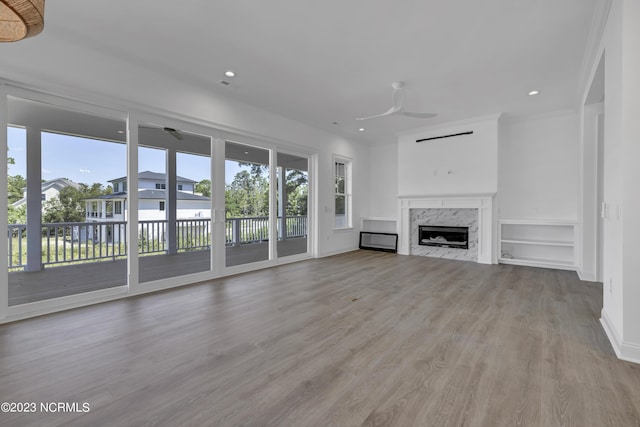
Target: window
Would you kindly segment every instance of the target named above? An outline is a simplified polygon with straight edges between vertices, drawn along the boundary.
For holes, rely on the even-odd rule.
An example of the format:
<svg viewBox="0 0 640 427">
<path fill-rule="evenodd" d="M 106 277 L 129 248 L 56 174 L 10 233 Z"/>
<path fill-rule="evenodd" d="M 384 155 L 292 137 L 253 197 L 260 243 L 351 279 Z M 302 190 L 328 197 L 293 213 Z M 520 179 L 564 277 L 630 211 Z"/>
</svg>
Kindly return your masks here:
<svg viewBox="0 0 640 427">
<path fill-rule="evenodd" d="M 348 228 L 352 226 L 351 209 L 351 160 L 335 156 L 334 161 L 335 193 L 335 220 L 334 224 L 335 228 Z"/>
<path fill-rule="evenodd" d="M 122 214 L 122 201 L 115 201 L 114 204 L 114 213 L 120 215 L 118 214 Z"/>
<path fill-rule="evenodd" d="M 42 193 L 41 196 L 41 201 L 46 201 L 46 194 Z"/>
<path fill-rule="evenodd" d="M 166 189 L 166 184 L 164 183 L 156 183 L 155 186 L 156 189 Z"/>
<path fill-rule="evenodd" d="M 160 201 L 159 204 L 159 209 L 160 211 L 164 211 L 165 209 L 165 201 Z"/>
<path fill-rule="evenodd" d="M 183 185 L 182 184 L 178 184 L 178 188 L 176 188 L 180 191 L 184 190 L 183 189 Z"/>
<path fill-rule="evenodd" d="M 127 182 L 123 182 L 122 185 L 123 183 L 123 187 L 122 191 L 125 192 L 127 191 Z"/>
<path fill-rule="evenodd" d="M 119 183 L 115 182 L 117 183 L 113 183 L 114 191 L 115 193 L 119 192 Z"/>
</svg>

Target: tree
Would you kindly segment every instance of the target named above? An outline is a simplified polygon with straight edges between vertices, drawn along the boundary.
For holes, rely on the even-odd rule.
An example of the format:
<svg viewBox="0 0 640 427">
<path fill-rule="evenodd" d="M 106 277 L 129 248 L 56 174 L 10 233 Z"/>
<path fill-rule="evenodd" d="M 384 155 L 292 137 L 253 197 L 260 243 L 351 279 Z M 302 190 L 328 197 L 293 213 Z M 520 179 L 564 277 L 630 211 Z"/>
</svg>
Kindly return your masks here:
<svg viewBox="0 0 640 427">
<path fill-rule="evenodd" d="M 26 224 L 27 219 L 26 216 L 26 204 L 19 207 L 15 207 L 9 204 L 8 209 L 8 224 Z"/>
<path fill-rule="evenodd" d="M 287 216 L 294 216 L 307 215 L 308 199 L 308 178 L 307 173 L 296 169 L 287 169 L 286 174 L 285 183 L 287 191 L 287 201 L 286 212 Z"/>
<path fill-rule="evenodd" d="M 68 222 L 84 222 L 86 214 L 85 199 L 113 193 L 111 187 L 104 188 L 101 184 L 95 183 L 90 186 L 86 184 L 80 183 L 78 189 L 70 186 L 64 188 L 59 192 L 58 197 L 52 199 L 44 203 L 44 207 L 43 222 L 47 223 Z"/>
<path fill-rule="evenodd" d="M 199 193 L 206 197 L 211 197 L 211 181 L 207 179 L 204 179 L 197 183 L 195 187 L 195 192 Z"/>
<path fill-rule="evenodd" d="M 225 187 L 226 217 L 233 217 L 268 216 L 269 196 L 269 184 L 267 179 L 261 172 L 261 167 L 251 168 L 251 172 L 246 170 L 239 171 L 235 176 L 233 182 Z"/>
<path fill-rule="evenodd" d="M 8 184 L 8 203 L 11 204 L 18 200 L 20 200 L 23 196 L 23 188 L 26 187 L 26 179 L 20 175 L 13 176 L 7 176 Z"/>
</svg>

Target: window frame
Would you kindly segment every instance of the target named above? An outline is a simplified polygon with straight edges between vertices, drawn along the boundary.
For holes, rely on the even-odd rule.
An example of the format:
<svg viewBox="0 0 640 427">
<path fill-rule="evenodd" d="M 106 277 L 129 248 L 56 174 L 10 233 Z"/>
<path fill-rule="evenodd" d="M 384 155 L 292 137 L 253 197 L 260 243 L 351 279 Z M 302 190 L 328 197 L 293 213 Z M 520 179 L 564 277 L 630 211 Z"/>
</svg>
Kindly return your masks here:
<svg viewBox="0 0 640 427">
<path fill-rule="evenodd" d="M 333 174 L 332 178 L 333 180 L 334 217 L 333 230 L 352 229 L 353 227 L 352 198 L 352 175 L 353 161 L 351 158 L 335 154 L 332 156 Z M 338 219 L 337 209 L 336 203 L 339 197 L 344 197 L 344 224 L 339 224 Z M 343 188 L 343 192 L 339 192 L 338 186 L 339 170 L 338 165 L 340 164 L 344 165 L 344 176 L 340 175 L 343 179 L 344 183 Z"/>
</svg>

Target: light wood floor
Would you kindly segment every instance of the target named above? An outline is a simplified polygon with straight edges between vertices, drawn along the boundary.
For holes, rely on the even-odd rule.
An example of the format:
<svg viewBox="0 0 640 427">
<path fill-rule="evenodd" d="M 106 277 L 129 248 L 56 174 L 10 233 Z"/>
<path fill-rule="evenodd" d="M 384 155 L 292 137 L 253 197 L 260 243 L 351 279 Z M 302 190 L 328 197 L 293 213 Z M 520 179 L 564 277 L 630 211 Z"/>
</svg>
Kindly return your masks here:
<svg viewBox="0 0 640 427">
<path fill-rule="evenodd" d="M 1 426 L 77 425 L 82 426 L 450 426 L 640 426 L 640 366 L 617 360 L 599 324 L 602 286 L 577 280 L 576 273 L 505 265 L 489 266 L 467 262 L 362 251 L 301 262 L 158 293 L 98 305 L 0 326 L 0 402 L 88 402 L 90 413 L 0 415 Z"/>
</svg>

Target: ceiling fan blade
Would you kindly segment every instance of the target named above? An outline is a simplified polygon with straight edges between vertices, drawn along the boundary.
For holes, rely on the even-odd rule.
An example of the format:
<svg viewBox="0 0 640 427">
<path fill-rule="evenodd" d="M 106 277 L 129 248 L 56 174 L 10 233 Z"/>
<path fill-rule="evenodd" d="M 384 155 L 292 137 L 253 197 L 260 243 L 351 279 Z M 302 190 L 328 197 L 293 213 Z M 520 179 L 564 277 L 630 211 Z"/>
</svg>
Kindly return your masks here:
<svg viewBox="0 0 640 427">
<path fill-rule="evenodd" d="M 183 140 L 183 138 L 184 138 L 180 132 L 173 128 L 165 127 L 164 126 L 163 130 L 178 140 Z"/>
<path fill-rule="evenodd" d="M 390 109 L 383 113 L 376 115 L 367 117 L 357 118 L 355 119 L 358 120 L 365 120 L 382 117 L 395 114 L 399 111 L 399 107 L 394 106 L 390 108 Z"/>
<path fill-rule="evenodd" d="M 410 112 L 404 111 L 399 113 L 399 114 L 410 117 L 417 118 L 432 118 L 437 116 L 437 114 L 435 113 L 424 113 Z"/>
</svg>

